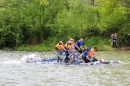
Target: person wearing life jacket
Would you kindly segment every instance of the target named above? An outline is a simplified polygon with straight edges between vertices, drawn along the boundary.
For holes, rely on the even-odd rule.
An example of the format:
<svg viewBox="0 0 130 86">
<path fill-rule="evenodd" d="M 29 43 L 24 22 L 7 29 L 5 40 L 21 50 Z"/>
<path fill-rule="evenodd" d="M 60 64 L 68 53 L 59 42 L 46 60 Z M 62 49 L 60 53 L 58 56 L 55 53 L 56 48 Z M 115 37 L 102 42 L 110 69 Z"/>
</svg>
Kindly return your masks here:
<svg viewBox="0 0 130 86">
<path fill-rule="evenodd" d="M 95 53 L 96 47 L 93 48 L 92 47 L 89 53 L 86 57 L 86 62 L 85 60 L 86 63 L 91 62 L 99 61 L 96 59 L 96 54 Z"/>
<path fill-rule="evenodd" d="M 82 49 L 82 44 L 85 48 L 87 46 L 84 45 L 83 38 L 79 38 L 81 39 L 77 41 L 75 45 L 75 49 L 78 50 L 79 53 L 82 53 L 83 47 Z"/>
<path fill-rule="evenodd" d="M 68 51 L 70 47 L 71 44 L 70 41 L 67 41 L 65 45 L 66 53 L 65 51 L 66 56 L 64 60 L 64 62 L 68 63 L 69 59 L 70 61 L 69 57 L 68 57 L 70 52 Z"/>
<path fill-rule="evenodd" d="M 69 38 L 69 40 L 65 43 L 65 47 L 68 43 L 68 41 L 69 43 L 72 39 L 73 38 Z"/>
<path fill-rule="evenodd" d="M 65 61 L 67 62 L 75 58 L 71 58 L 72 54 L 74 57 L 74 45 L 75 47 L 74 39 L 70 39 L 70 42 L 69 40 L 65 46 L 66 51 L 67 49 L 66 53 L 67 51 Z"/>
<path fill-rule="evenodd" d="M 61 41 L 56 45 L 55 49 L 59 55 L 58 54 L 58 59 L 62 60 L 62 54 L 63 54 L 62 50 L 66 51 L 64 50 L 66 50 L 64 47 L 64 40 Z"/>
</svg>

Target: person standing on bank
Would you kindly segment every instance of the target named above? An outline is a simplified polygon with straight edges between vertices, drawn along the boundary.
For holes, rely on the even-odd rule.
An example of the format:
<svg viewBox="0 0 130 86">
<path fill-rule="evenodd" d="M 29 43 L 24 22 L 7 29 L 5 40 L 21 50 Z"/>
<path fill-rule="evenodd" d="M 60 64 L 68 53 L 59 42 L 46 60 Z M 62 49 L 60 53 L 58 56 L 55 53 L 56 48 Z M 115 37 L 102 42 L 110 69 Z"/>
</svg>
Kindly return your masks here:
<svg viewBox="0 0 130 86">
<path fill-rule="evenodd" d="M 117 40 L 118 38 L 116 33 L 114 33 L 112 40 L 113 49 L 114 48 L 118 49 L 117 48 Z"/>
<path fill-rule="evenodd" d="M 130 32 L 129 35 L 127 37 L 128 43 L 129 41 L 129 47 L 130 45 Z"/>
</svg>

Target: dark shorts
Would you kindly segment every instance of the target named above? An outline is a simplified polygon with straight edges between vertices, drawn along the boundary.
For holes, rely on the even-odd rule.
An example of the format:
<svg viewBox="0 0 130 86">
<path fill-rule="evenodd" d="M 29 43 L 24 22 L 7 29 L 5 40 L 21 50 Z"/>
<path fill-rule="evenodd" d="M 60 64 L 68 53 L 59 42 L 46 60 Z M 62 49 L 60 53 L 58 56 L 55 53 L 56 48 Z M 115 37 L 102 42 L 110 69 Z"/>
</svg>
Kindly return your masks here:
<svg viewBox="0 0 130 86">
<path fill-rule="evenodd" d="M 80 53 L 84 52 L 80 49 L 80 50 L 76 47 L 74 48 Z"/>
<path fill-rule="evenodd" d="M 83 57 L 84 62 L 87 63 L 91 61 L 89 60 L 85 57 Z"/>
</svg>

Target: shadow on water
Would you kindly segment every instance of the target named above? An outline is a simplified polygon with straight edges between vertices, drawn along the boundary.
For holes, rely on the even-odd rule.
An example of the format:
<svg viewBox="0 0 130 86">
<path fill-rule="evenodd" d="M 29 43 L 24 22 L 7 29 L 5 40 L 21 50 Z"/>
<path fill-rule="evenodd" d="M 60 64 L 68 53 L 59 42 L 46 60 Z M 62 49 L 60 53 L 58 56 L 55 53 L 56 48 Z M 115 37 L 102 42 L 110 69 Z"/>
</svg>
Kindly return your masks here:
<svg viewBox="0 0 130 86">
<path fill-rule="evenodd" d="M 99 59 L 112 60 L 117 60 L 123 62 L 119 64 L 102 65 L 98 65 L 82 66 L 78 66 L 70 65 L 72 66 L 60 65 L 51 65 L 45 64 L 47 65 L 42 64 L 28 63 L 21 63 L 20 60 L 24 55 L 28 55 L 33 53 L 38 54 L 39 54 L 41 58 L 51 58 L 56 56 L 55 52 L 30 52 L 22 51 L 24 52 L 16 51 L 0 51 L 0 73 L 1 71 L 0 84 L 2 86 L 46 86 L 90 86 L 130 86 L 130 66 L 129 68 L 130 62 L 130 51 L 102 51 L 97 58 Z"/>
</svg>

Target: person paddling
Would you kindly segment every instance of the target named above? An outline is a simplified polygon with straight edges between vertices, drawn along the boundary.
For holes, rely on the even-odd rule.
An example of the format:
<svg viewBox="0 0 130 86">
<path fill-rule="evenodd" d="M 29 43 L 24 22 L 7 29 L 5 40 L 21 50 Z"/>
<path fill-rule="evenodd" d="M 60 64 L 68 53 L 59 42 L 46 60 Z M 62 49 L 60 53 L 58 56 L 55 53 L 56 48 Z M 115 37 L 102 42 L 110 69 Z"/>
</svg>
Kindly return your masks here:
<svg viewBox="0 0 130 86">
<path fill-rule="evenodd" d="M 78 50 L 79 53 L 82 53 L 83 51 L 82 45 L 83 46 L 86 48 L 86 46 L 84 44 L 83 38 L 79 38 L 81 39 L 77 41 L 75 45 L 75 49 Z"/>
<path fill-rule="evenodd" d="M 72 60 L 73 62 L 75 57 L 74 52 L 75 51 L 74 46 L 75 46 L 74 39 L 71 39 L 70 42 L 69 40 L 65 46 L 66 51 L 67 49 L 66 54 L 65 62 L 71 61 L 70 62 L 71 64 Z M 73 56 L 73 57 L 72 58 L 72 56 Z"/>
<path fill-rule="evenodd" d="M 86 61 L 84 62 L 87 62 L 85 63 L 98 61 L 96 58 L 97 55 L 95 54 L 96 48 L 96 47 L 95 47 L 91 48 L 91 49 L 89 53 L 86 57 Z"/>
<path fill-rule="evenodd" d="M 61 41 L 56 45 L 55 50 L 57 51 L 58 55 L 58 59 L 61 60 L 62 60 L 62 54 L 63 54 L 62 50 L 66 51 L 64 50 L 66 50 L 64 47 L 64 40 Z"/>
</svg>

